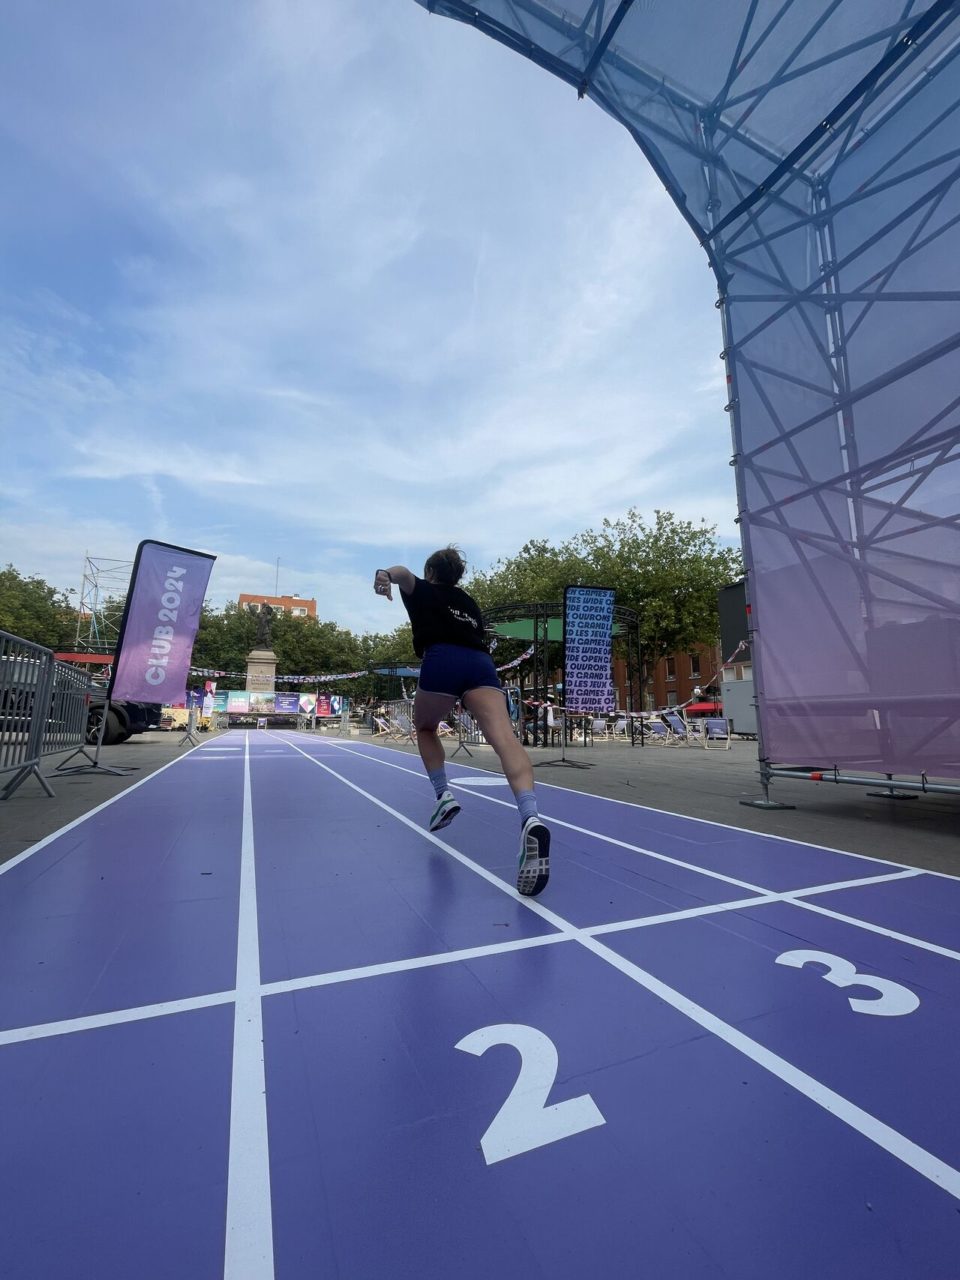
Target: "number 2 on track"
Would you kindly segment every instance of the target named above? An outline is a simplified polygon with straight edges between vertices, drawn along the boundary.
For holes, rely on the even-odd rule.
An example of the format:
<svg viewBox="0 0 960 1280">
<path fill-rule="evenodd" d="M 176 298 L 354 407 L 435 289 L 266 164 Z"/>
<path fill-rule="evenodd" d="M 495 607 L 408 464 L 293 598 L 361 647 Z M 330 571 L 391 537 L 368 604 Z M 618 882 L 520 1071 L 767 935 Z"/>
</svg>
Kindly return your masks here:
<svg viewBox="0 0 960 1280">
<path fill-rule="evenodd" d="M 777 956 L 775 963 L 800 968 L 809 963 L 817 963 L 825 966 L 827 970 L 822 976 L 825 980 L 840 988 L 856 986 L 869 988 L 878 993 L 879 999 L 848 998 L 849 1006 L 856 1012 L 880 1016 L 898 1016 L 911 1013 L 919 1006 L 920 1001 L 913 991 L 893 981 L 859 973 L 851 962 L 833 954 L 812 950 L 792 950 Z"/>
<path fill-rule="evenodd" d="M 607 1123 L 589 1093 L 547 1106 L 546 1101 L 556 1078 L 558 1059 L 556 1045 L 542 1032 L 525 1024 L 497 1024 L 478 1029 L 460 1040 L 454 1048 L 480 1057 L 493 1045 L 510 1044 L 519 1051 L 521 1059 L 520 1072 L 510 1093 L 481 1139 L 481 1148 L 487 1165 L 513 1157 Z"/>
</svg>

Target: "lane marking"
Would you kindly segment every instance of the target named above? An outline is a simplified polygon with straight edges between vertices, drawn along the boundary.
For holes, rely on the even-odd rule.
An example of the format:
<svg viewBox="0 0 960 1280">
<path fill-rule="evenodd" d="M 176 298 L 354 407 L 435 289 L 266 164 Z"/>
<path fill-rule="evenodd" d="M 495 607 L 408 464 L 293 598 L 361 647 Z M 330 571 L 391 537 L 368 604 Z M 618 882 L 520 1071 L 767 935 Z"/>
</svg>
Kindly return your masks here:
<svg viewBox="0 0 960 1280">
<path fill-rule="evenodd" d="M 232 990 L 108 1012 L 0 1031 L 0 1046 L 95 1029 L 175 1014 L 232 1003 L 236 995 Z"/>
<path fill-rule="evenodd" d="M 509 786 L 508 780 L 504 777 L 498 775 L 489 777 L 462 777 L 455 780 L 451 780 L 451 786 L 462 787 L 482 787 Z"/>
<path fill-rule="evenodd" d="M 388 962 L 267 983 L 261 987 L 263 996 L 270 996 L 373 977 L 437 966 L 518 951 L 573 940 L 570 934 L 554 933 L 528 938 Z"/>
<path fill-rule="evenodd" d="M 82 815 L 63 826 L 0 865 L 0 875 L 4 874 L 63 835 L 85 822 L 122 798 L 129 795 L 167 770 L 195 753 L 200 748 L 193 747 L 145 777 L 133 783 Z"/>
<path fill-rule="evenodd" d="M 775 892 L 665 855 L 600 834 L 553 817 L 545 813 L 542 817 L 555 825 L 564 826 L 600 840 L 615 844 L 642 855 L 689 869 L 736 886 L 752 890 L 766 901 L 781 901 L 792 902 L 799 908 L 832 916 L 843 922 L 952 959 L 960 960 L 960 953 L 911 935 L 900 933 L 858 918 L 838 913 L 811 903 L 796 899 L 846 888 L 863 887 L 895 880 L 938 874 L 922 869 L 877 859 L 873 861 L 900 868 L 894 872 L 818 886 Z M 347 754 L 418 776 L 421 771 L 407 768 L 342 746 L 341 750 Z M 478 798 L 509 807 L 513 807 L 510 803 L 479 792 Z M 295 750 L 301 750 L 291 742 Z M 308 759 L 313 758 L 303 752 Z"/>
<path fill-rule="evenodd" d="M 249 735 L 245 736 L 243 808 L 234 1031 L 226 1218 L 224 1280 L 274 1280 L 274 1264 L 262 1016 L 256 876 L 250 768 Z"/>
<path fill-rule="evenodd" d="M 321 762 L 313 761 L 316 765 L 437 846 L 543 918 L 548 919 L 587 950 L 761 1067 L 956 1199 L 960 1200 L 960 1172 L 894 1129 L 685 996 L 540 904 L 537 900 L 524 897 L 432 834 L 417 827 L 402 814 Z"/>
<path fill-rule="evenodd" d="M 557 932 L 548 934 L 385 962 L 343 970 L 328 971 L 260 984 L 261 995 L 266 997 L 289 992 L 503 954 L 574 939 L 574 934 Z M 183 1012 L 233 1002 L 235 991 L 224 991 L 150 1005 L 105 1012 L 61 1021 L 17 1027 L 0 1032 L 0 1046 Z M 792 901 L 799 894 L 817 894 L 837 891 L 862 882 L 839 882 L 797 891 L 773 893 L 631 919 L 580 927 L 576 932 L 586 936 L 598 936 L 727 912 L 740 911 L 779 902 L 810 908 L 844 922 L 857 923 L 850 918 L 816 905 Z M 876 931 L 902 941 L 924 946 L 946 957 L 960 960 L 960 954 L 876 927 Z"/>
<path fill-rule="evenodd" d="M 937 944 L 909 935 L 904 934 L 873 923 L 855 918 L 811 902 L 797 901 L 796 906 L 878 934 L 903 943 L 917 947 L 960 962 L 960 951 L 955 951 Z"/>
<path fill-rule="evenodd" d="M 664 809 L 634 801 L 599 795 L 543 781 L 538 777 L 536 786 L 562 791 L 568 794 L 647 811 L 683 821 L 695 822 L 725 831 L 732 831 L 762 839 L 775 841 L 858 859 L 906 869 L 915 869 L 891 859 L 868 855 L 809 842 L 799 838 L 764 832 Z M 957 885 L 959 876 L 922 868 L 924 874 L 948 880 Z M 388 752 L 395 753 L 396 749 L 370 742 L 357 745 L 367 747 L 376 752 Z M 478 765 L 460 765 L 457 761 L 458 767 L 472 768 L 487 773 L 495 773 Z M 367 755 L 362 751 L 353 750 L 353 754 L 362 755 L 371 760 L 379 759 L 377 755 Z M 340 746 L 342 750 L 350 750 L 341 744 L 330 744 Z M 886 785 L 878 778 L 877 785 Z"/>
</svg>

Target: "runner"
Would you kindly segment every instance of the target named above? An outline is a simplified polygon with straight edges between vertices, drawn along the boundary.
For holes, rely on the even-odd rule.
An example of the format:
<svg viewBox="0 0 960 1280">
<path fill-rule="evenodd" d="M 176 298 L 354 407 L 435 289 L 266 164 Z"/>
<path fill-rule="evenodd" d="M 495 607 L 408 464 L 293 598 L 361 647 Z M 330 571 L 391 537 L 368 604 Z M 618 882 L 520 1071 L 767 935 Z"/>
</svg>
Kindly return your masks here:
<svg viewBox="0 0 960 1280">
<path fill-rule="evenodd" d="M 447 782 L 444 751 L 437 728 L 459 698 L 499 757 L 505 775 L 515 796 L 522 824 L 516 889 L 527 897 L 539 894 L 548 883 L 550 833 L 538 817 L 531 761 L 514 735 L 500 681 L 487 648 L 481 611 L 472 597 L 458 586 L 466 565 L 457 547 L 450 546 L 434 552 L 425 563 L 423 578 L 418 578 L 402 564 L 375 571 L 374 590 L 392 600 L 392 583 L 400 587 L 401 599 L 410 619 L 415 652 L 422 661 L 414 708 L 418 748 L 438 801 L 429 821 L 429 831 L 437 831 L 449 824 L 461 809 Z"/>
</svg>

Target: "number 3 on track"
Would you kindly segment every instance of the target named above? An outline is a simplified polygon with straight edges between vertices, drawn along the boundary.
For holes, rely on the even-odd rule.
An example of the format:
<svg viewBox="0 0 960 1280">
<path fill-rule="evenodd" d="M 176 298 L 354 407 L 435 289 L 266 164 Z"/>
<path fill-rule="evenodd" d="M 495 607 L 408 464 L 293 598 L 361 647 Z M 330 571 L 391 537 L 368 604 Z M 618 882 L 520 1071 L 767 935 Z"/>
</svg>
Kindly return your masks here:
<svg viewBox="0 0 960 1280">
<path fill-rule="evenodd" d="M 898 1016 L 911 1013 L 919 1006 L 920 1000 L 911 990 L 891 980 L 860 974 L 851 962 L 833 954 L 812 950 L 794 950 L 783 953 L 776 958 L 776 963 L 798 968 L 810 963 L 825 965 L 827 971 L 821 975 L 825 980 L 840 988 L 856 986 L 868 988 L 878 993 L 878 999 L 862 999 L 848 996 L 850 1007 L 856 1012 L 880 1016 Z"/>
<path fill-rule="evenodd" d="M 478 1029 L 460 1040 L 454 1048 L 480 1057 L 493 1045 L 510 1044 L 519 1051 L 521 1059 L 520 1071 L 513 1088 L 481 1139 L 481 1148 L 487 1165 L 525 1153 L 606 1123 L 605 1119 L 588 1093 L 547 1107 L 546 1100 L 555 1081 L 558 1065 L 557 1047 L 543 1032 L 524 1024 L 497 1024 Z"/>
</svg>

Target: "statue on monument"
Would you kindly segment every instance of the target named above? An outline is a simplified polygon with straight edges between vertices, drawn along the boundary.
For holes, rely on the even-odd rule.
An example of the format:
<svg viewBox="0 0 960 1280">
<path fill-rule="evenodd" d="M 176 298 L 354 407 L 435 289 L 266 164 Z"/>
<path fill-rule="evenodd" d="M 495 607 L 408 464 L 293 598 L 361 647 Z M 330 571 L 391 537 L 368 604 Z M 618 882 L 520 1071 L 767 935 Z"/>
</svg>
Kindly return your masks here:
<svg viewBox="0 0 960 1280">
<path fill-rule="evenodd" d="M 265 603 L 260 607 L 254 644 L 255 648 L 271 648 L 271 633 L 274 609 L 269 604 Z"/>
</svg>

